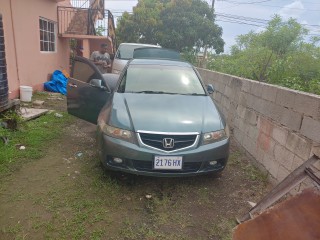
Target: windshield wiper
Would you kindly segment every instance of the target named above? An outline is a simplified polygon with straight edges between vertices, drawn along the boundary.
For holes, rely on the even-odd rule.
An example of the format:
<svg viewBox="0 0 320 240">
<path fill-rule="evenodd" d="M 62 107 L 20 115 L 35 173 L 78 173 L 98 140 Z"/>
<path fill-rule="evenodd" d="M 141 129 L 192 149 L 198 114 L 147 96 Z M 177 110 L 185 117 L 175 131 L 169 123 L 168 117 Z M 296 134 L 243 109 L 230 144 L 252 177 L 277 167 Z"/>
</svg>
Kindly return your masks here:
<svg viewBox="0 0 320 240">
<path fill-rule="evenodd" d="M 133 91 L 128 93 L 139 93 L 154 94 L 164 94 L 166 93 L 162 91 L 158 91 L 144 90 L 146 91 L 140 91 L 135 92 Z"/>
<path fill-rule="evenodd" d="M 193 93 L 182 93 L 179 95 L 185 95 L 198 96 L 207 96 L 205 94 Z"/>
</svg>

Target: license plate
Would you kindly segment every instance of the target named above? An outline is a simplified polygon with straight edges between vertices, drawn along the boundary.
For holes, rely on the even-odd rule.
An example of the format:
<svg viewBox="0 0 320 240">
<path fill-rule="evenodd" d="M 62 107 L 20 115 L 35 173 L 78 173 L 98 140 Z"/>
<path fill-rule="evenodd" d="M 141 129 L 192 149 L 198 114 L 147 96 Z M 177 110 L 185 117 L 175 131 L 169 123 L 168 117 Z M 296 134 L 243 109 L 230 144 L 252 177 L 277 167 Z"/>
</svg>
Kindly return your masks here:
<svg viewBox="0 0 320 240">
<path fill-rule="evenodd" d="M 154 169 L 175 170 L 181 170 L 182 168 L 182 156 L 155 156 L 154 163 Z"/>
</svg>

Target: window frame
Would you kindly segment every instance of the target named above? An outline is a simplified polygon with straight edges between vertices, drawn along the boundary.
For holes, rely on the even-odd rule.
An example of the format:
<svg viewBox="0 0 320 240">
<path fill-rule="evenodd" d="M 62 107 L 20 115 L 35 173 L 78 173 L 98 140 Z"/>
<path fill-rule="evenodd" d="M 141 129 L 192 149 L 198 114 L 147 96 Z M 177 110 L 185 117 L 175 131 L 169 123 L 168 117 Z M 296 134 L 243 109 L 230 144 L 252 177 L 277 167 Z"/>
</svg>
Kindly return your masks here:
<svg viewBox="0 0 320 240">
<path fill-rule="evenodd" d="M 40 52 L 43 53 L 56 53 L 57 51 L 57 26 L 56 22 L 49 19 L 43 17 L 39 17 L 39 34 Z M 45 28 L 43 24 L 47 24 Z M 41 23 L 42 20 L 42 25 Z"/>
</svg>

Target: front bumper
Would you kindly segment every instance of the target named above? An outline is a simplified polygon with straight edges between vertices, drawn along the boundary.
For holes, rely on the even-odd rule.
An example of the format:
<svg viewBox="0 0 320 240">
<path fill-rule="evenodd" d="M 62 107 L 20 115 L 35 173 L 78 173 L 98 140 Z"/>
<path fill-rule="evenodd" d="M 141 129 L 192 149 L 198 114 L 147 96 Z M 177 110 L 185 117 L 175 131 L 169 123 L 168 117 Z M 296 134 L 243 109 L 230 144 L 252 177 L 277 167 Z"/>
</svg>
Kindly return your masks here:
<svg viewBox="0 0 320 240">
<path fill-rule="evenodd" d="M 193 149 L 187 149 L 171 153 L 167 153 L 149 148 L 144 146 L 140 146 L 135 144 L 108 136 L 102 133 L 98 128 L 97 136 L 100 153 L 100 159 L 105 168 L 116 171 L 124 172 L 139 175 L 166 177 L 195 176 L 208 173 L 221 172 L 225 167 L 228 159 L 229 151 L 229 138 L 221 141 L 210 144 L 199 146 Z M 157 170 L 153 169 L 153 163 L 155 155 L 160 156 L 182 156 L 183 160 L 183 166 L 181 170 Z M 113 158 L 121 158 L 124 163 L 115 163 Z M 216 165 L 210 165 L 209 161 L 217 161 Z"/>
</svg>

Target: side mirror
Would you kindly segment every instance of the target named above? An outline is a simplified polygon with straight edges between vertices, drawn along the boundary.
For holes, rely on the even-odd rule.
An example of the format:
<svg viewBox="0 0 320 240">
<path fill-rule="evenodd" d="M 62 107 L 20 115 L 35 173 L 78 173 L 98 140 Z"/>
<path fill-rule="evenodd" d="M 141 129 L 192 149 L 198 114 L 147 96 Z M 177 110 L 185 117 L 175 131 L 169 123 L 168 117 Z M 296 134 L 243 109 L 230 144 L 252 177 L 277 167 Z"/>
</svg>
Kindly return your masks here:
<svg viewBox="0 0 320 240">
<path fill-rule="evenodd" d="M 212 94 L 215 90 L 212 84 L 208 84 L 207 86 L 207 90 L 209 94 Z"/>
<path fill-rule="evenodd" d="M 101 88 L 102 86 L 102 80 L 98 79 L 94 79 L 90 80 L 90 85 L 96 87 Z"/>
</svg>

